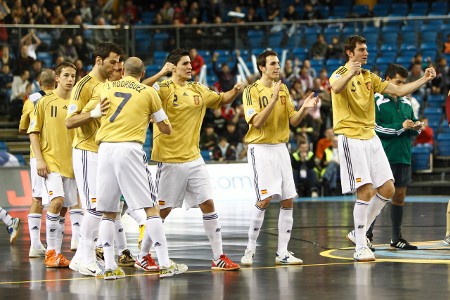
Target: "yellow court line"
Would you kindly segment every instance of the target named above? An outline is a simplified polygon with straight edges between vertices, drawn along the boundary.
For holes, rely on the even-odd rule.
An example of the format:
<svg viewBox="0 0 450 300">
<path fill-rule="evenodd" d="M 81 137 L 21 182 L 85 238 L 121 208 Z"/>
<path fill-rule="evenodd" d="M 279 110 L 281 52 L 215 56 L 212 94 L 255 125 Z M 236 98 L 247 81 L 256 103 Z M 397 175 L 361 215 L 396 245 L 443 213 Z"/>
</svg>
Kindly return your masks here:
<svg viewBox="0 0 450 300">
<path fill-rule="evenodd" d="M 308 264 L 285 266 L 281 265 L 277 266 L 257 267 L 249 267 L 241 268 L 241 270 L 260 270 L 271 269 L 284 268 L 307 267 L 332 266 L 335 265 L 348 265 L 353 263 L 349 263 L 345 262 L 345 263 L 339 262 L 341 263 L 328 263 L 312 264 Z M 105 280 L 101 277 L 81 277 L 79 278 L 52 279 L 32 280 L 20 281 L 4 282 L 0 282 L 0 285 L 34 283 L 56 282 L 63 281 L 67 281 L 90 280 L 96 279 Z M 224 271 L 207 269 L 205 270 L 196 270 L 188 271 L 182 274 L 189 274 L 213 272 L 239 272 L 239 270 L 233 271 Z M 125 277 L 131 277 L 154 276 L 158 276 L 160 273 L 152 272 L 142 273 L 135 274 L 125 275 Z M 161 280 L 166 280 L 170 278 L 165 278 Z"/>
</svg>

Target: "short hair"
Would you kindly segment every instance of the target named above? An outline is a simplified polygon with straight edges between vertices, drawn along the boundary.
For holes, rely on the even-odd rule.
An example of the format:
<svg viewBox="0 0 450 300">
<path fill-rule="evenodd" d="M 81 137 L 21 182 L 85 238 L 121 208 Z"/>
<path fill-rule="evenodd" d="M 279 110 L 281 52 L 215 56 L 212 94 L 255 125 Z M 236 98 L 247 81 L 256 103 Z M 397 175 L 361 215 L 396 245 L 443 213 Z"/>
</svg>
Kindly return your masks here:
<svg viewBox="0 0 450 300">
<path fill-rule="evenodd" d="M 408 76 L 408 70 L 404 67 L 401 65 L 392 63 L 390 64 L 389 64 L 385 72 L 385 77 L 394 78 L 397 74 L 403 78 L 407 78 Z"/>
<path fill-rule="evenodd" d="M 357 35 L 352 35 L 347 38 L 346 39 L 344 43 L 344 51 L 346 56 L 347 62 L 349 59 L 349 57 L 347 53 L 347 50 L 353 52 L 356 47 L 357 43 L 359 43 L 366 44 L 366 40 L 364 37 Z"/>
<path fill-rule="evenodd" d="M 47 68 L 45 69 L 43 69 L 40 75 L 40 81 L 43 89 L 47 88 L 54 88 L 55 84 L 55 71 L 51 69 Z"/>
<path fill-rule="evenodd" d="M 177 48 L 177 49 L 172 50 L 169 54 L 166 60 L 166 61 L 171 63 L 175 65 L 177 65 L 180 60 L 183 56 L 189 56 L 189 51 L 185 49 L 181 48 Z"/>
<path fill-rule="evenodd" d="M 55 75 L 59 76 L 61 73 L 63 68 L 67 68 L 68 67 L 72 68 L 76 71 L 77 70 L 76 66 L 72 63 L 71 62 L 63 61 L 56 67 L 55 71 Z"/>
<path fill-rule="evenodd" d="M 97 56 L 101 58 L 103 60 L 109 56 L 111 52 L 118 54 L 119 56 L 123 56 L 124 52 L 123 48 L 118 45 L 114 43 L 108 42 L 100 42 L 95 48 L 92 54 L 92 61 L 95 65 L 95 61 Z"/>
<path fill-rule="evenodd" d="M 257 60 L 257 67 L 260 74 L 261 75 L 262 75 L 262 71 L 259 68 L 259 66 L 261 66 L 265 67 L 266 65 L 266 58 L 269 56 L 274 56 L 278 57 L 278 55 L 275 51 L 271 50 L 265 50 L 265 51 L 258 55 Z"/>
<path fill-rule="evenodd" d="M 145 70 L 145 66 L 143 62 L 139 58 L 135 57 L 130 57 L 124 62 L 124 66 L 125 74 L 135 77 L 140 76 L 143 71 Z"/>
</svg>

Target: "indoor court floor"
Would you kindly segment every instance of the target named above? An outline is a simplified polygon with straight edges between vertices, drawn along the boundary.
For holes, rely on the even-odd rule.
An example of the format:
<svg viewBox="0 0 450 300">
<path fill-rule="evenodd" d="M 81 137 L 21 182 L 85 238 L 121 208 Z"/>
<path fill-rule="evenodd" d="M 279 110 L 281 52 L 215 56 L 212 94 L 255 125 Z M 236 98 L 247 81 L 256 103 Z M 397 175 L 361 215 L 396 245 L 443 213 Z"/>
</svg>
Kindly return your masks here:
<svg viewBox="0 0 450 300">
<path fill-rule="evenodd" d="M 389 207 L 385 208 L 377 220 L 374 235 L 376 262 L 368 263 L 357 263 L 353 261 L 353 249 L 345 237 L 353 225 L 353 200 L 348 197 L 301 199 L 294 204 L 294 225 L 289 249 L 304 261 L 304 266 L 275 266 L 275 256 L 277 241 L 278 204 L 273 203 L 266 212 L 264 225 L 258 240 L 258 246 L 253 267 L 244 267 L 239 271 L 211 271 L 211 250 L 205 234 L 199 209 L 176 209 L 166 220 L 164 225 L 169 245 L 169 254 L 174 261 L 187 264 L 189 269 L 186 273 L 169 278 L 161 279 L 154 273 L 145 273 L 132 267 L 124 269 L 127 275 L 124 279 L 109 281 L 99 278 L 86 277 L 69 269 L 46 269 L 42 259 L 28 259 L 29 240 L 26 210 L 10 210 L 11 215 L 20 217 L 22 221 L 19 239 L 14 246 L 9 246 L 9 237 L 6 231 L 0 232 L 0 256 L 2 263 L 0 269 L 0 299 L 156 299 L 160 300 L 177 299 L 215 299 L 362 299 L 450 299 L 450 246 L 443 244 L 448 197 L 442 196 L 407 197 L 403 225 L 403 235 L 410 242 L 419 246 L 417 251 L 396 250 L 389 247 L 390 233 Z M 222 233 L 225 253 L 235 261 L 239 261 L 246 247 L 250 207 L 254 204 L 246 202 L 233 201 L 216 203 L 222 227 Z M 137 254 L 138 225 L 129 217 L 123 216 L 131 253 Z M 66 235 L 63 245 L 63 251 L 69 259 L 74 255 L 69 251 L 70 239 L 70 222 L 66 221 Z M 45 241 L 45 230 L 42 230 L 41 241 Z"/>
</svg>

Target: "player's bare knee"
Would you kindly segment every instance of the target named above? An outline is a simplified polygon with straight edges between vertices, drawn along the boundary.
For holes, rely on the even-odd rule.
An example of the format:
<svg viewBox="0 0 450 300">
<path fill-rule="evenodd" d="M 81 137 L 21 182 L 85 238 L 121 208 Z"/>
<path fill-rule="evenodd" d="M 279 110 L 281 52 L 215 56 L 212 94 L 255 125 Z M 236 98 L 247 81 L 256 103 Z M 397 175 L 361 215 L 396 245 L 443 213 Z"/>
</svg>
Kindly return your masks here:
<svg viewBox="0 0 450 300">
<path fill-rule="evenodd" d="M 378 193 L 385 198 L 390 199 L 394 196 L 395 192 L 395 188 L 392 180 L 389 180 L 378 189 Z"/>
<path fill-rule="evenodd" d="M 263 200 L 256 203 L 257 206 L 263 209 L 267 208 L 269 206 L 270 202 L 272 199 L 272 197 L 268 197 L 270 198 L 267 198 Z"/>
<path fill-rule="evenodd" d="M 291 198 L 289 199 L 287 199 L 280 201 L 280 207 L 283 208 L 293 208 L 293 199 Z"/>
<path fill-rule="evenodd" d="M 203 213 L 210 213 L 215 211 L 215 208 L 213 200 L 210 199 L 198 205 Z"/>
<path fill-rule="evenodd" d="M 63 207 L 63 199 L 60 199 L 59 197 L 52 200 L 51 201 L 49 206 L 48 211 L 55 214 L 59 214 L 61 211 Z"/>
<path fill-rule="evenodd" d="M 366 201 L 370 201 L 370 200 L 373 196 L 373 192 L 372 185 L 370 184 L 366 184 L 362 186 L 360 186 L 357 190 L 357 197 L 359 200 Z"/>
</svg>

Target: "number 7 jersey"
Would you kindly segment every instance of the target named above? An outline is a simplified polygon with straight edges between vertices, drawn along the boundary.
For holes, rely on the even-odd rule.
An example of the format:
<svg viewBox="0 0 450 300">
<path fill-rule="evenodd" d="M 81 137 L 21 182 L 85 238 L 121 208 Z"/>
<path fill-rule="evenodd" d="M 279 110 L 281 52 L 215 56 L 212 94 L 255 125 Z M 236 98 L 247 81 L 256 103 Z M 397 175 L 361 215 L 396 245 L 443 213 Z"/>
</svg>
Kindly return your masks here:
<svg viewBox="0 0 450 300">
<path fill-rule="evenodd" d="M 101 118 L 101 124 L 96 136 L 96 141 L 98 144 L 102 142 L 137 142 L 142 144 L 145 142 L 146 134 L 150 118 L 153 114 L 161 109 L 161 101 L 154 89 L 140 83 L 134 77 L 128 76 L 120 80 L 104 83 L 100 96 L 101 99 L 108 98 L 110 102 L 110 107 L 106 115 Z"/>
<path fill-rule="evenodd" d="M 253 117 L 264 109 L 268 105 L 273 93 L 273 87 L 270 88 L 265 86 L 259 79 L 254 83 L 244 89 L 243 98 L 244 111 L 246 120 L 249 125 L 249 129 L 245 137 L 245 142 L 251 144 L 271 144 L 288 143 L 290 131 L 289 128 L 289 120 L 296 112 L 293 104 L 290 98 L 289 92 L 285 84 L 281 84 L 279 94 L 279 98 L 273 110 L 263 125 L 260 129 L 255 128 L 250 122 Z"/>
</svg>

